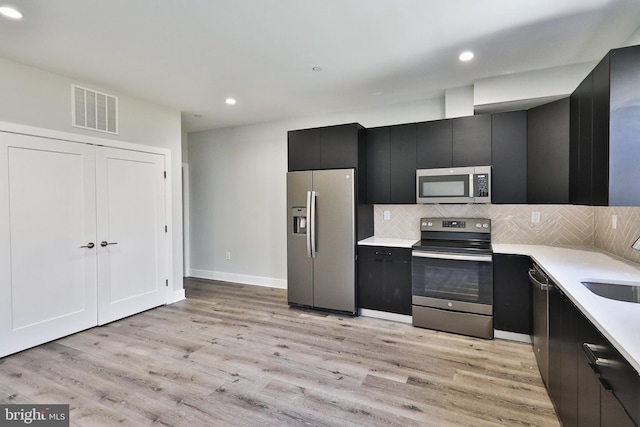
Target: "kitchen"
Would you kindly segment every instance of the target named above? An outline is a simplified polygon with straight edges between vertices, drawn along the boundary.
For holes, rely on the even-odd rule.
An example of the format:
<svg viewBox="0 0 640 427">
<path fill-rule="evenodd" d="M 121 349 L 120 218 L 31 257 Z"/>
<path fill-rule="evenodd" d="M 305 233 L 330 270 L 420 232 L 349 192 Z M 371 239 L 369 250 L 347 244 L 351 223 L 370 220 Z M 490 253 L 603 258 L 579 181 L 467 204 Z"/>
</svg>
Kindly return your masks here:
<svg viewBox="0 0 640 427">
<path fill-rule="evenodd" d="M 357 121 L 368 127 L 445 118 L 445 100 L 439 98 L 391 107 L 369 109 L 303 119 L 290 119 L 278 122 L 192 133 L 182 161 L 189 164 L 192 198 L 190 227 L 193 231 L 189 275 L 214 279 L 286 288 L 286 266 L 282 256 L 285 246 L 285 208 L 286 132 L 290 130 Z M 482 208 L 475 206 L 456 206 L 396 205 L 374 206 L 376 236 L 418 239 L 418 218 L 443 216 L 492 218 L 494 241 L 501 243 L 524 243 L 566 245 L 594 245 L 625 257 L 636 256 L 628 248 L 627 235 L 638 236 L 637 208 L 597 208 L 565 205 L 492 205 Z M 468 90 L 448 92 L 448 99 L 455 101 L 456 95 L 460 96 L 467 108 L 473 105 Z M 475 90 L 507 84 L 514 81 L 504 77 L 500 82 L 485 81 L 478 84 Z M 546 76 L 529 73 L 528 85 L 534 86 Z M 173 150 L 177 130 L 170 128 L 171 137 L 162 136 L 162 140 L 171 140 Z M 16 75 L 31 70 L 14 66 L 8 61 L 8 69 L 16 69 Z M 169 114 L 169 121 L 175 123 L 175 116 L 161 110 L 159 123 Z M 255 192 L 255 174 L 260 174 L 261 191 Z M 181 214 L 174 216 L 174 230 L 180 229 Z M 610 226 L 612 214 L 617 216 L 618 226 L 614 231 Z M 212 183 L 221 183 L 211 188 L 216 193 L 211 195 L 203 188 Z M 540 212 L 540 222 L 531 222 L 532 212 Z M 259 215 L 252 214 L 252 206 L 264 206 Z M 32 120 L 32 124 L 48 127 L 45 121 Z M 576 86 L 572 87 L 557 92 L 567 94 Z M 254 199 L 239 196 L 248 193 L 254 194 Z M 15 113 L 7 112 L 4 117 L 12 118 Z M 180 164 L 179 156 L 174 155 L 173 161 Z M 178 279 L 173 279 L 178 291 Z M 182 253 L 175 245 L 175 253 Z M 137 140 L 137 134 L 128 139 Z M 181 269 L 175 268 L 179 277 Z M 179 166 L 172 169 L 177 173 Z"/>
</svg>

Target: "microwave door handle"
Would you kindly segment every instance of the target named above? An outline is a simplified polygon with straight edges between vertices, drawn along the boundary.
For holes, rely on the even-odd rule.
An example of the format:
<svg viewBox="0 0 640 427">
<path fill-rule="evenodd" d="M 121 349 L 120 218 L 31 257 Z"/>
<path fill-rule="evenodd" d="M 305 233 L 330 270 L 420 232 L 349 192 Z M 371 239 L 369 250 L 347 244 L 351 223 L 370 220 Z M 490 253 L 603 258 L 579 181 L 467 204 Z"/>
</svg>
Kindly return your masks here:
<svg viewBox="0 0 640 427">
<path fill-rule="evenodd" d="M 309 224 L 310 228 L 310 250 L 312 258 L 316 258 L 317 254 L 316 239 L 316 211 L 317 191 L 311 191 L 310 200 L 310 213 L 311 223 Z"/>
<path fill-rule="evenodd" d="M 469 197 L 473 199 L 474 197 L 475 199 L 474 184 L 474 176 L 473 172 L 469 174 Z"/>
<path fill-rule="evenodd" d="M 312 258 L 311 235 L 312 226 L 311 215 L 311 191 L 307 191 L 306 209 L 307 215 L 307 224 L 306 241 L 307 257 Z"/>
</svg>

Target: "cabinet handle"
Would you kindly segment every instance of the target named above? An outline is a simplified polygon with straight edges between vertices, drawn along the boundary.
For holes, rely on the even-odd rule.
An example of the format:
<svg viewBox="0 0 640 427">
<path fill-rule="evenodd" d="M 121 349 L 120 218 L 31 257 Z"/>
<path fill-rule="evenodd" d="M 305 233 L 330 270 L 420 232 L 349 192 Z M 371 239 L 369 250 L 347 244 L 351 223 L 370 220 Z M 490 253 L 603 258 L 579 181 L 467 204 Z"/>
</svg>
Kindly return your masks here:
<svg viewBox="0 0 640 427">
<path fill-rule="evenodd" d="M 603 358 L 598 357 L 596 353 L 600 353 L 608 351 L 606 346 L 589 343 L 583 343 L 583 350 L 586 355 L 588 359 L 590 364 L 600 367 L 615 368 L 619 367 L 620 363 L 614 360 Z"/>
<path fill-rule="evenodd" d="M 87 248 L 91 249 L 94 248 L 95 244 L 92 242 L 90 242 L 86 245 L 80 246 L 80 248 Z"/>
<path fill-rule="evenodd" d="M 105 247 L 109 245 L 115 245 L 119 244 L 116 242 L 112 242 L 102 241 L 100 244 L 101 247 Z"/>
<path fill-rule="evenodd" d="M 379 255 L 390 256 L 393 254 L 390 252 L 385 252 L 377 251 L 376 250 L 375 255 Z"/>
</svg>

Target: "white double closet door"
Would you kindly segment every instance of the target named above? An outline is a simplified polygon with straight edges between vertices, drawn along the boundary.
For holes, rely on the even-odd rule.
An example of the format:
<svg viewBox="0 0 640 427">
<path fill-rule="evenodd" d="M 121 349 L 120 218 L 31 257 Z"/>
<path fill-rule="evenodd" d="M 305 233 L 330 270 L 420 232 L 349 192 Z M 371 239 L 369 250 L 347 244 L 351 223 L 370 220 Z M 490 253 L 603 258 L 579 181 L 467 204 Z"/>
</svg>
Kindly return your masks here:
<svg viewBox="0 0 640 427">
<path fill-rule="evenodd" d="M 85 329 L 121 318 L 166 303 L 167 299 L 165 262 L 166 256 L 164 155 L 105 147 L 2 132 L 0 136 L 0 357 Z"/>
</svg>

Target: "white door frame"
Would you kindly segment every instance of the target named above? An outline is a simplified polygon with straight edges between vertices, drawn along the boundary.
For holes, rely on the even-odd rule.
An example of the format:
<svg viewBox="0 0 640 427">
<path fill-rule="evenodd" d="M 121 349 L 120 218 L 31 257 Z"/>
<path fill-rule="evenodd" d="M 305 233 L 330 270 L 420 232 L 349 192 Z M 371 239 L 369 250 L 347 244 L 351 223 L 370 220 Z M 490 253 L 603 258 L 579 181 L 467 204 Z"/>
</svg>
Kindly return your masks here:
<svg viewBox="0 0 640 427">
<path fill-rule="evenodd" d="M 189 181 L 189 163 L 182 163 L 182 192 L 183 200 L 182 198 L 183 210 L 183 277 L 191 277 L 190 268 L 190 204 Z"/>
</svg>

